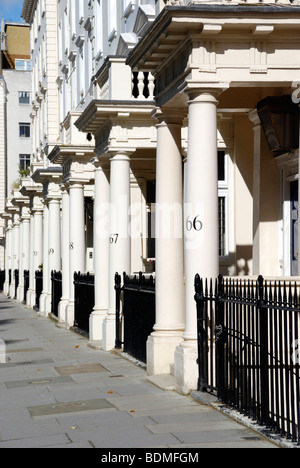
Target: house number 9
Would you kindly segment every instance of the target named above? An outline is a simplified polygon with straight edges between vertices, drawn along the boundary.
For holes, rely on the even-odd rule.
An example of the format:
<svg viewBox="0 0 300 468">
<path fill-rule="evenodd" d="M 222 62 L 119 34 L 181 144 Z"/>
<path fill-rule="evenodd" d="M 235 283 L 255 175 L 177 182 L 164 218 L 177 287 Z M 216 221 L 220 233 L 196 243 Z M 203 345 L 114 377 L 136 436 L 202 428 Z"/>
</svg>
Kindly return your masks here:
<svg viewBox="0 0 300 468">
<path fill-rule="evenodd" d="M 203 228 L 203 223 L 199 220 L 199 216 L 198 214 L 192 221 L 190 217 L 187 218 L 186 224 L 186 228 L 188 232 L 191 232 L 193 230 L 200 232 Z"/>
</svg>

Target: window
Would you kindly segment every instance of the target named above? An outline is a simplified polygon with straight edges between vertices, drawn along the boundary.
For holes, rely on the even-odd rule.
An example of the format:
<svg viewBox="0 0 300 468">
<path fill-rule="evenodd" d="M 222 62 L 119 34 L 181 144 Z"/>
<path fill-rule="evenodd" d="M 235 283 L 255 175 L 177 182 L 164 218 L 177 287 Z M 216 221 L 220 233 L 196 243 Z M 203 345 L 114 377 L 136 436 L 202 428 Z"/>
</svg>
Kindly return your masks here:
<svg viewBox="0 0 300 468">
<path fill-rule="evenodd" d="M 221 149 L 218 153 L 218 181 L 219 209 L 219 253 L 220 257 L 224 257 L 228 256 L 228 191 L 228 183 L 227 170 L 228 158 L 226 152 Z"/>
<path fill-rule="evenodd" d="M 15 69 L 18 71 L 31 71 L 32 67 L 31 66 L 31 62 L 32 61 L 28 60 L 15 59 Z"/>
<path fill-rule="evenodd" d="M 31 158 L 30 154 L 20 154 L 19 157 L 19 162 L 20 168 L 21 170 L 25 170 L 29 167 L 31 162 Z"/>
<path fill-rule="evenodd" d="M 19 136 L 22 138 L 30 138 L 30 123 L 19 123 Z"/>
<path fill-rule="evenodd" d="M 114 37 L 116 32 L 117 26 L 117 4 L 116 0 L 111 0 L 110 2 L 110 6 L 108 10 L 108 26 L 109 40 L 112 40 Z"/>
<path fill-rule="evenodd" d="M 20 91 L 19 94 L 19 104 L 29 104 L 30 102 L 30 93 L 28 92 L 24 92 Z"/>
</svg>

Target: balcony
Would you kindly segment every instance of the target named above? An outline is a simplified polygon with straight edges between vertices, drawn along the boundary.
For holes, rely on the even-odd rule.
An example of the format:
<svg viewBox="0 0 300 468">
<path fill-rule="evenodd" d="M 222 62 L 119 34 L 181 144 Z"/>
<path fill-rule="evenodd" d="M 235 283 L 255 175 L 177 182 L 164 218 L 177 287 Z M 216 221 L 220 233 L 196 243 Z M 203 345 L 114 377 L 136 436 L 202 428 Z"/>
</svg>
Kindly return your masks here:
<svg viewBox="0 0 300 468">
<path fill-rule="evenodd" d="M 131 68 L 126 63 L 126 57 L 107 57 L 105 63 L 94 77 L 94 82 L 97 86 L 97 99 L 108 101 L 153 101 L 155 93 L 155 85 L 154 76 L 148 72 L 132 72 Z"/>
</svg>

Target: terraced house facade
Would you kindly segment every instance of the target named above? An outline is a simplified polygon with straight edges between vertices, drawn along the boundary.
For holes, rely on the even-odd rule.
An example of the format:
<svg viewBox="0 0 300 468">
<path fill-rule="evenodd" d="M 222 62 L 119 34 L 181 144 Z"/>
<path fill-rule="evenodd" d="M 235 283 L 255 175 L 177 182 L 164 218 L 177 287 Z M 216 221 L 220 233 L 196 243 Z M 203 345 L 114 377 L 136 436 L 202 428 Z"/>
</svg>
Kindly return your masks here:
<svg viewBox="0 0 300 468">
<path fill-rule="evenodd" d="M 154 322 L 147 340 L 146 364 L 149 375 L 174 375 L 178 391 L 187 393 L 197 387 L 197 331 L 194 280 L 197 273 L 206 278 L 216 278 L 220 272 L 229 277 L 295 277 L 299 276 L 298 243 L 300 41 L 299 37 L 300 7 L 297 1 L 240 1 L 88 0 L 25 0 L 22 15 L 31 28 L 33 144 L 29 177 L 25 177 L 7 202 L 4 219 L 9 232 L 10 205 L 22 207 L 22 202 L 30 208 L 30 227 L 23 230 L 24 242 L 6 244 L 19 261 L 20 289 L 25 287 L 22 262 L 23 250 L 30 246 L 29 284 L 26 293 L 27 305 L 36 306 L 37 283 L 34 276 L 42 265 L 42 289 L 38 299 L 39 313 L 53 314 L 53 271 L 61 273 L 61 293 L 56 315 L 60 326 L 78 327 L 75 272 L 89 277 L 93 286 L 93 305 L 88 318 L 88 332 L 91 343 L 101 343 L 102 349 L 111 350 L 115 347 L 117 325 L 115 275 L 143 273 L 146 291 L 149 277 L 155 286 Z M 7 274 L 5 292 L 9 290 Z M 12 266 L 6 263 L 7 273 Z"/>
</svg>

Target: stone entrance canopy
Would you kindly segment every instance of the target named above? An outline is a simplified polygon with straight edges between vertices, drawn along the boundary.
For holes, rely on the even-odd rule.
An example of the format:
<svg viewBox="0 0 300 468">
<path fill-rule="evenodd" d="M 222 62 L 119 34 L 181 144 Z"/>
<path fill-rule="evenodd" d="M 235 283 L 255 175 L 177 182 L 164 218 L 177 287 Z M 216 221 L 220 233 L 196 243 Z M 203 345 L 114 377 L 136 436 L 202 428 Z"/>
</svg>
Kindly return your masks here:
<svg viewBox="0 0 300 468">
<path fill-rule="evenodd" d="M 188 96 L 183 92 L 188 88 L 206 88 L 251 87 L 282 86 L 291 87 L 299 78 L 300 49 L 299 42 L 300 7 L 296 5 L 274 4 L 221 4 L 199 4 L 184 8 L 167 6 L 135 49 L 130 53 L 127 62 L 133 70 L 150 71 L 156 78 L 156 101 L 159 106 L 172 104 L 177 107 L 187 104 Z"/>
</svg>

